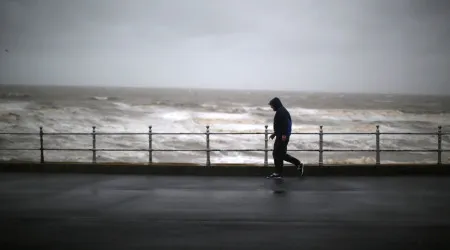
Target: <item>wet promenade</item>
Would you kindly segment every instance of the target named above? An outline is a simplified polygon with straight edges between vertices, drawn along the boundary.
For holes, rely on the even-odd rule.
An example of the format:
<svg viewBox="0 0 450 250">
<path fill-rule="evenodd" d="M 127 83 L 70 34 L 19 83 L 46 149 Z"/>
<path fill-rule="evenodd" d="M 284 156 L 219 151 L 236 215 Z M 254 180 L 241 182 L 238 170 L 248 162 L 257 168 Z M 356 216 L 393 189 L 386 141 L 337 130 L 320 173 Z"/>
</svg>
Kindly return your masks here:
<svg viewBox="0 0 450 250">
<path fill-rule="evenodd" d="M 268 181 L 259 177 L 179 177 L 85 174 L 24 174 L 0 173 L 0 244 L 3 249 L 131 249 L 335 249 L 450 249 L 450 177 L 323 177 L 287 178 L 288 192 L 282 195 L 272 193 Z"/>
</svg>

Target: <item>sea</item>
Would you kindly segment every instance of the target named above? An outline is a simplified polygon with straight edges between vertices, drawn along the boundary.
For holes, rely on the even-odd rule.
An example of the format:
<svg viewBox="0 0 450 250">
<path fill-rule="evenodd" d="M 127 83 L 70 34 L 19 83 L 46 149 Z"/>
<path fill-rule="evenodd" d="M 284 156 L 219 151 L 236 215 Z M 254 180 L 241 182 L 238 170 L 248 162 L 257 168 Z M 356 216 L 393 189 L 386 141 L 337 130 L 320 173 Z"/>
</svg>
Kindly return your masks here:
<svg viewBox="0 0 450 250">
<path fill-rule="evenodd" d="M 128 134 L 117 135 L 103 134 L 108 132 L 125 133 L 148 133 L 150 125 L 153 133 L 173 133 L 168 135 L 158 134 L 152 135 L 152 148 L 172 150 L 167 152 L 156 151 L 152 154 L 153 162 L 175 162 L 206 163 L 206 153 L 199 150 L 206 149 L 206 136 L 202 134 L 191 135 L 178 133 L 205 133 L 208 125 L 211 133 L 224 132 L 264 133 L 266 124 L 271 133 L 274 113 L 267 104 L 274 97 L 279 97 L 292 116 L 294 133 L 319 133 L 319 126 L 323 126 L 324 150 L 375 149 L 376 145 L 375 135 L 342 135 L 325 133 L 351 132 L 374 133 L 378 124 L 381 132 L 436 133 L 440 125 L 444 133 L 450 132 L 450 96 L 426 96 L 416 95 L 324 93 L 268 91 L 145 88 L 139 87 L 92 87 L 0 85 L 0 161 L 39 161 L 40 153 L 36 150 L 5 150 L 10 149 L 40 149 L 39 127 L 43 127 L 44 133 L 92 133 L 92 127 L 96 126 L 96 134 L 97 162 L 148 162 L 149 135 L 145 134 L 136 135 Z M 210 148 L 226 150 L 240 149 L 245 151 L 234 152 L 230 151 L 211 152 L 211 163 L 239 163 L 264 164 L 264 152 L 252 152 L 245 149 L 265 149 L 265 134 L 210 134 Z M 45 160 L 56 162 L 88 162 L 92 160 L 92 135 L 70 135 L 44 134 L 43 140 L 45 149 L 59 149 L 45 151 Z M 437 135 L 396 135 L 380 135 L 380 149 L 424 150 L 438 150 Z M 319 134 L 293 134 L 288 147 L 291 154 L 308 164 L 318 164 L 320 153 L 311 151 L 319 148 Z M 325 151 L 323 157 L 324 164 L 370 164 L 375 162 L 376 152 L 331 152 Z M 437 161 L 437 152 L 381 152 L 381 163 L 407 162 L 422 163 L 432 163 Z M 445 133 L 442 137 L 442 149 L 450 150 L 450 136 Z M 450 162 L 450 152 L 443 152 L 442 162 Z M 36 133 L 31 135 L 8 135 L 8 133 L 22 132 Z M 102 151 L 101 149 L 119 149 L 127 151 Z M 269 163 L 273 164 L 272 155 L 269 151 Z M 63 149 L 84 149 L 84 151 L 72 151 Z M 269 150 L 274 147 L 269 140 Z M 133 152 L 134 148 L 142 151 Z"/>
</svg>

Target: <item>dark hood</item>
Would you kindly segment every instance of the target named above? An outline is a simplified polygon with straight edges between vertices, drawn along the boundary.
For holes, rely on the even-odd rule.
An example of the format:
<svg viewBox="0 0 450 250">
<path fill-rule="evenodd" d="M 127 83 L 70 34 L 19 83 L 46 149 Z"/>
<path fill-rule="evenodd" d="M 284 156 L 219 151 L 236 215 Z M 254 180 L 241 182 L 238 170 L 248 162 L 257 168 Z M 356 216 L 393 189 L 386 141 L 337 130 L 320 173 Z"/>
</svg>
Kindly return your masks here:
<svg viewBox="0 0 450 250">
<path fill-rule="evenodd" d="M 283 106 L 281 100 L 277 97 L 273 98 L 269 103 L 269 105 L 272 105 L 275 109 L 276 110 L 277 110 Z"/>
</svg>

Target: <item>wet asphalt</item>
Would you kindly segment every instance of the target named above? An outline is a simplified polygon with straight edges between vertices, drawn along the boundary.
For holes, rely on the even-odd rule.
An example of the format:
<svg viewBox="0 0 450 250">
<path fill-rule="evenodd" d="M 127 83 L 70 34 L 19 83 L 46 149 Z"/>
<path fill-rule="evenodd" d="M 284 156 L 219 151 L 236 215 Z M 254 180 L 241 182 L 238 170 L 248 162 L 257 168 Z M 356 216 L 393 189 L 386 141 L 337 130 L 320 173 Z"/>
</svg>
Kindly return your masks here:
<svg viewBox="0 0 450 250">
<path fill-rule="evenodd" d="M 407 249 L 450 249 L 450 177 L 324 177 L 286 178 L 287 192 L 283 194 L 273 194 L 269 180 L 257 177 L 170 177 L 158 176 L 55 174 L 2 174 L 0 176 L 0 244 L 2 249 L 178 249 Z"/>
</svg>

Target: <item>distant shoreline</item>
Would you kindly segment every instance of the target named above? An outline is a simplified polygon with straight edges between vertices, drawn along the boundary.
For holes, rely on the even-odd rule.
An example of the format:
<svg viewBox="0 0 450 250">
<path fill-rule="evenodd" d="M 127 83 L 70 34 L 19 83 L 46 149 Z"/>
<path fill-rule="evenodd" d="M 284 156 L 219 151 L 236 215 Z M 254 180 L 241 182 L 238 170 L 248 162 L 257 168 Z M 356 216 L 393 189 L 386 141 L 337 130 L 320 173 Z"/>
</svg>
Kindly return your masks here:
<svg viewBox="0 0 450 250">
<path fill-rule="evenodd" d="M 314 94 L 337 95 L 357 95 L 376 96 L 383 95 L 387 96 L 408 97 L 440 97 L 438 98 L 446 97 L 450 98 L 450 94 L 432 94 L 392 93 L 387 93 L 379 92 L 381 93 L 358 92 L 337 92 L 315 91 L 286 90 L 255 89 L 237 89 L 215 88 L 184 87 L 158 87 L 142 86 L 138 85 L 134 86 L 128 86 L 112 85 L 108 86 L 96 85 L 64 85 L 48 84 L 44 85 L 22 84 L 0 84 L 0 88 L 3 87 L 9 88 L 26 87 L 30 87 L 37 88 L 35 87 L 68 88 L 74 88 L 85 89 L 89 88 L 96 89 L 106 89 L 110 88 L 119 89 L 143 89 L 166 90 L 182 90 L 205 91 L 215 91 L 238 92 L 271 92 L 275 95 L 298 93 L 299 94 Z"/>
</svg>

